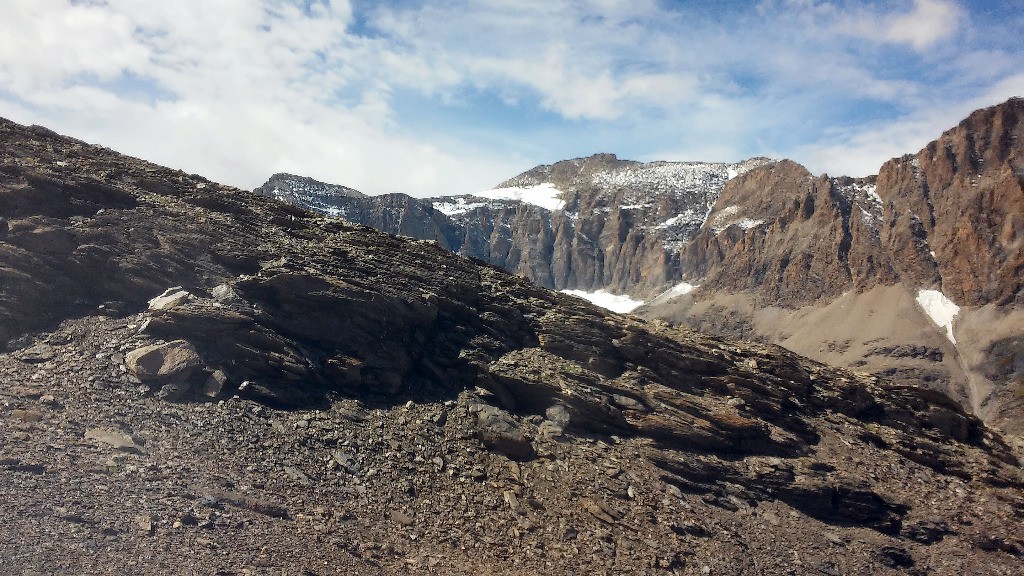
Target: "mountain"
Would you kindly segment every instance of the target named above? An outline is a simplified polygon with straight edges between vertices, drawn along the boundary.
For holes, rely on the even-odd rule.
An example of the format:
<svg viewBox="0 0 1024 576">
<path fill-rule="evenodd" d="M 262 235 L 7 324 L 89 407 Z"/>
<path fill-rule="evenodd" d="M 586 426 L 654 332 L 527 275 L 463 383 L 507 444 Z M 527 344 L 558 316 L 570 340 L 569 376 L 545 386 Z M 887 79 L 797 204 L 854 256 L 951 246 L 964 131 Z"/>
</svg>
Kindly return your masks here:
<svg viewBox="0 0 1024 576">
<path fill-rule="evenodd" d="M 255 192 L 269 196 L 279 200 L 311 210 L 332 215 L 340 215 L 337 211 L 339 206 L 344 203 L 346 199 L 366 198 L 366 195 L 354 189 L 343 186 L 322 183 L 311 178 L 282 173 L 273 175 L 262 187 L 256 189 Z"/>
<path fill-rule="evenodd" d="M 817 359 L 912 383 L 923 383 L 952 394 L 977 414 L 1017 435 L 1024 433 L 1024 215 L 1024 99 L 1017 98 L 975 113 L 915 154 L 889 160 L 875 177 L 858 180 L 813 175 L 790 161 L 750 172 L 727 183 L 705 225 L 683 249 L 682 266 L 691 282 L 702 287 L 682 299 L 654 303 L 641 313 L 717 333 L 776 342 Z M 724 228 L 714 223 L 724 214 L 760 221 L 758 226 Z"/>
<path fill-rule="evenodd" d="M 0 120 L 0 416 L 7 430 L 0 457 L 0 569 L 6 573 L 389 573 L 426 570 L 438 574 L 491 573 L 791 574 L 1013 573 L 1024 555 L 1018 520 L 1024 508 L 1021 464 L 999 435 L 942 394 L 820 364 L 773 345 L 723 339 L 609 312 L 430 243 L 388 235 L 31 127 Z"/>
<path fill-rule="evenodd" d="M 1021 142 L 1024 99 L 1016 98 L 975 113 L 917 153 L 888 161 L 875 176 L 860 178 L 816 176 L 794 161 L 757 158 L 737 164 L 631 162 L 606 154 L 539 166 L 478 195 L 417 200 L 406 197 L 391 213 L 392 227 L 357 213 L 350 220 L 391 232 L 438 241 L 442 246 L 508 269 L 548 288 L 627 294 L 646 303 L 636 314 L 722 335 L 777 343 L 818 360 L 948 392 L 987 421 L 1017 436 L 1024 435 L 1024 225 L 1024 154 Z M 385 197 L 358 202 L 395 204 Z"/>
<path fill-rule="evenodd" d="M 597 155 L 538 167 L 498 185 L 496 189 L 472 195 L 417 199 L 401 194 L 366 197 L 335 196 L 328 206 L 315 194 L 284 197 L 273 190 L 298 189 L 302 186 L 282 183 L 280 174 L 256 191 L 300 206 L 388 232 L 436 242 L 450 250 L 519 273 L 541 286 L 558 289 L 633 291 L 653 291 L 679 277 L 678 248 L 696 232 L 727 180 L 770 161 L 760 157 L 736 164 L 656 162 L 648 163 L 620 160 L 610 153 Z M 314 191 L 332 186 L 316 182 Z M 309 179 L 287 176 L 305 184 Z"/>
</svg>

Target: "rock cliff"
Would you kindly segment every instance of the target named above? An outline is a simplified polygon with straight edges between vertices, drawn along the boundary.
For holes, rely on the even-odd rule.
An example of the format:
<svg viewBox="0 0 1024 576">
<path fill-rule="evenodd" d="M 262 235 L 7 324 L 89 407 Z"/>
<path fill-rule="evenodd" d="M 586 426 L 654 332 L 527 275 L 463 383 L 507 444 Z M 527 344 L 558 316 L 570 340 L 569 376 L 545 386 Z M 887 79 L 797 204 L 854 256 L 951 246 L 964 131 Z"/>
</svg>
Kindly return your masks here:
<svg viewBox="0 0 1024 576">
<path fill-rule="evenodd" d="M 0 120 L 0 397 L 0 419 L 9 430 L 0 457 L 1 568 L 8 573 L 297 572 L 568 573 L 579 570 L 658 574 L 931 573 L 1009 574 L 1018 568 L 1024 549 L 1016 521 L 1024 509 L 1020 463 L 999 436 L 944 395 L 815 363 L 777 346 L 736 342 L 613 314 L 429 242 L 398 238 L 32 128 Z"/>
</svg>

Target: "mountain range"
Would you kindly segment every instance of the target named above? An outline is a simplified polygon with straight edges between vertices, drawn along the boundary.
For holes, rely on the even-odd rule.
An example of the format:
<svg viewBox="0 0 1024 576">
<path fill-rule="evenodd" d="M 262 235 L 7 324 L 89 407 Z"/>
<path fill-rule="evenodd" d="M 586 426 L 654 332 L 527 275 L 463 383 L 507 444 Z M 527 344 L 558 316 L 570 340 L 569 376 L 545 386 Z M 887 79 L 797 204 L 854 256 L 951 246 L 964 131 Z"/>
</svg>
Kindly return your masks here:
<svg viewBox="0 0 1024 576">
<path fill-rule="evenodd" d="M 985 207 L 1015 196 L 1021 157 L 1012 146 L 1003 161 L 976 129 L 1006 120 L 1019 103 L 1011 102 L 965 124 L 983 154 L 978 180 L 956 175 L 952 187 L 938 188 L 943 167 L 901 159 L 873 183 L 882 204 L 878 254 L 859 247 L 857 212 L 846 225 L 841 206 L 875 204 L 870 182 L 814 178 L 790 162 L 753 161 L 736 165 L 636 164 L 606 156 L 544 167 L 483 197 L 436 200 L 455 215 L 407 197 L 365 198 L 348 189 L 280 176 L 276 186 L 349 218 L 358 211 L 332 204 L 341 198 L 385 224 L 408 230 L 418 221 L 455 234 L 421 240 L 389 234 L 31 126 L 0 120 L 0 559 L 0 574 L 397 574 L 1015 574 L 1021 568 L 1024 473 L 1013 440 L 940 392 L 909 382 L 820 363 L 768 342 L 733 339 L 605 310 L 478 258 L 453 254 L 469 238 L 501 252 L 504 222 L 520 237 L 578 238 L 562 260 L 547 257 L 540 240 L 502 253 L 572 286 L 615 287 L 602 279 L 639 277 L 635 295 L 664 293 L 705 249 L 698 289 L 663 300 L 673 314 L 741 332 L 743 310 L 717 297 L 759 304 L 750 314 L 791 315 L 856 299 L 883 298 L 929 278 L 921 263 L 894 256 L 902 246 L 936 253 L 934 271 L 948 296 L 1004 299 L 963 305 L 995 318 L 1015 306 L 998 273 L 972 285 L 986 253 L 1014 257 L 1013 213 L 989 236 L 984 228 L 942 232 L 949 204 L 994 226 L 1000 211 L 970 212 L 972 197 Z M 974 337 L 957 318 L 950 335 L 923 316 L 907 320 L 942 346 Z M 947 232 L 976 252 L 971 269 L 957 274 Z M 893 280 L 842 291 L 842 282 L 870 269 L 868 262 Z M 665 183 L 661 200 L 629 188 L 638 175 Z M 890 213 L 898 204 L 934 207 L 935 219 Z M 724 269 L 737 257 L 746 269 L 783 271 L 750 279 Z M 823 276 L 800 294 L 798 270 Z M 826 224 L 850 232 L 849 243 L 825 234 Z M 475 212 L 493 214 L 495 221 L 452 220 Z M 642 278 L 650 266 L 664 274 L 663 284 Z M 575 271 L 578 254 L 594 268 Z M 578 192 L 550 191 L 581 182 Z"/>
<path fill-rule="evenodd" d="M 863 178 L 816 176 L 794 161 L 757 158 L 737 163 L 667 162 L 638 163 L 603 154 L 538 166 L 479 194 L 420 199 L 401 194 L 368 197 L 299 177 L 278 173 L 256 192 L 391 233 L 435 241 L 446 249 L 507 269 L 545 287 L 591 294 L 628 294 L 639 315 L 717 334 L 778 343 L 815 359 L 947 392 L 991 423 L 1017 436 L 1024 432 L 1024 145 L 1024 99 L 1016 98 L 976 112 L 919 151 L 886 162 L 875 176 Z"/>
</svg>

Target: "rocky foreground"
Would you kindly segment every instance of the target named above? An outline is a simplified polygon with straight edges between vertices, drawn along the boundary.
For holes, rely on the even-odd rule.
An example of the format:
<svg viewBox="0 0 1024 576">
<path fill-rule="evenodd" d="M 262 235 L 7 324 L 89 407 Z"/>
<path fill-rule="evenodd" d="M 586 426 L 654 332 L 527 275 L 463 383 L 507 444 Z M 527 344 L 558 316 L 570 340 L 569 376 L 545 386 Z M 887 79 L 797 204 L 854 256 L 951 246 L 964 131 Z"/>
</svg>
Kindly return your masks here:
<svg viewBox="0 0 1024 576">
<path fill-rule="evenodd" d="M 773 346 L 724 340 L 615 315 L 436 246 L 381 234 L 53 134 L 3 121 L 0 132 L 0 421 L 6 430 L 0 447 L 0 572 L 17 574 L 86 573 L 355 574 L 400 573 L 469 574 L 1015 574 L 1024 555 L 1022 469 L 1000 438 L 942 394 L 823 366 Z"/>
</svg>

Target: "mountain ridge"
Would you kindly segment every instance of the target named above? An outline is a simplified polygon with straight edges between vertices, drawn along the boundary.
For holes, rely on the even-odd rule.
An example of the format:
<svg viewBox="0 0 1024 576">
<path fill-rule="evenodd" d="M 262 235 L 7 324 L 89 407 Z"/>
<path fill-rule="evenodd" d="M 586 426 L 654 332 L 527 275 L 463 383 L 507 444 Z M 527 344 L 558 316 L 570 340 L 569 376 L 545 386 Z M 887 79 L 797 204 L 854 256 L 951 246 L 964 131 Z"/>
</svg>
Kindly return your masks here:
<svg viewBox="0 0 1024 576">
<path fill-rule="evenodd" d="M 788 345 L 818 360 L 925 383 L 950 393 L 971 409 L 1017 434 L 1024 434 L 1024 408 L 1016 395 L 1024 393 L 1024 351 L 1008 344 L 1022 335 L 1011 327 L 1024 299 L 1024 123 L 1024 99 L 1012 98 L 1003 103 L 976 111 L 918 152 L 887 160 L 876 175 L 860 178 L 814 175 L 793 160 L 751 159 L 745 169 L 731 175 L 721 164 L 683 163 L 636 163 L 606 153 L 539 166 L 500 183 L 498 188 L 552 186 L 565 205 L 554 212 L 512 199 L 489 203 L 466 197 L 421 200 L 425 215 L 434 207 L 449 211 L 452 225 L 389 227 L 379 221 L 354 219 L 383 230 L 438 241 L 441 245 L 513 271 L 549 288 L 590 292 L 602 290 L 646 300 L 640 314 L 726 335 L 759 338 Z M 856 314 L 829 307 L 851 293 L 864 296 L 850 306 L 906 318 L 921 329 L 893 331 L 882 346 L 854 342 L 857 335 L 836 342 L 830 333 L 835 322 L 863 322 Z M 650 176 L 674 165 L 697 181 L 702 173 L 696 166 L 717 166 L 725 173 L 706 186 L 690 186 L 690 193 L 674 194 L 687 186 L 684 178 Z M 778 307 L 817 337 L 794 340 L 792 330 L 765 324 Z M 924 303 L 931 293 L 958 311 L 946 326 L 933 322 Z M 931 349 L 945 351 L 923 357 L 879 354 L 877 350 L 906 350 L 927 340 Z M 983 317 L 997 329 L 979 339 L 956 337 L 961 327 L 974 333 Z M 796 316 L 831 318 L 821 326 L 810 326 Z M 891 294 L 898 306 L 877 299 L 880 293 Z M 861 349 L 861 357 L 839 351 Z M 422 218 L 405 210 L 410 222 Z M 622 177 L 645 172 L 646 178 Z M 948 346 L 940 337 L 948 331 Z"/>
<path fill-rule="evenodd" d="M 1024 507 L 1021 464 L 1001 437 L 944 395 L 813 362 L 777 346 L 718 338 L 606 311 L 428 242 L 396 237 L 62 137 L 0 121 L 0 371 L 1 419 L 10 430 L 0 462 L 1 569 L 12 573 L 214 571 L 398 572 L 417 568 L 439 574 L 598 571 L 664 574 L 715 573 L 786 574 L 807 569 L 828 573 L 1012 573 L 1024 552 L 1016 521 Z"/>
</svg>

